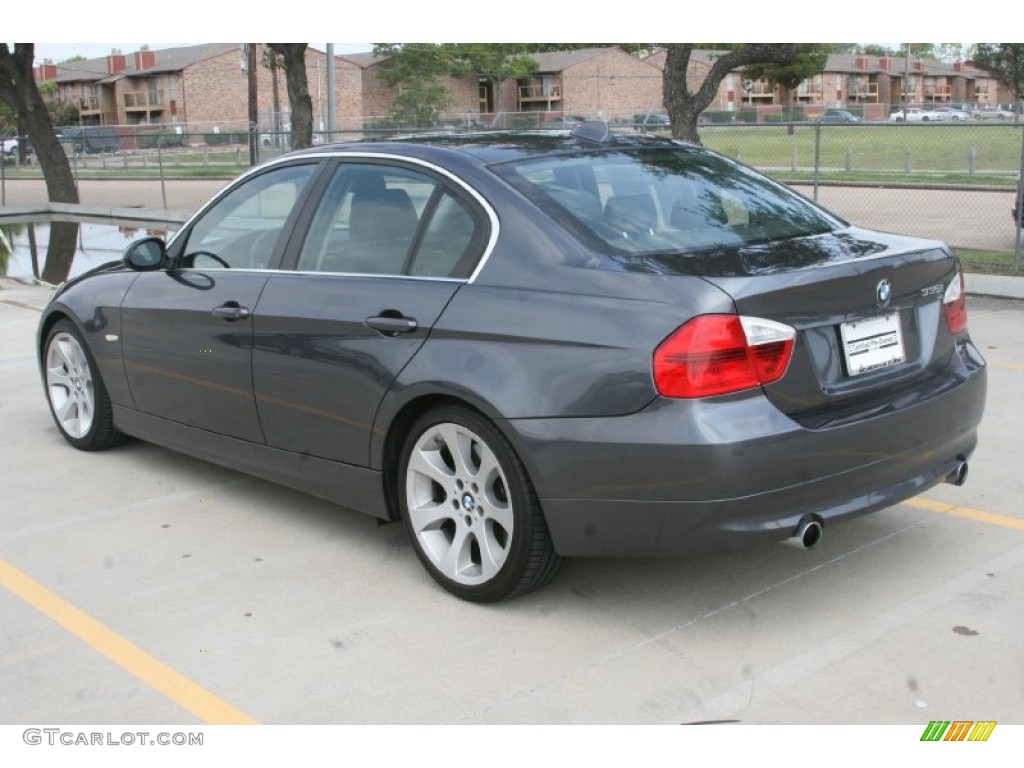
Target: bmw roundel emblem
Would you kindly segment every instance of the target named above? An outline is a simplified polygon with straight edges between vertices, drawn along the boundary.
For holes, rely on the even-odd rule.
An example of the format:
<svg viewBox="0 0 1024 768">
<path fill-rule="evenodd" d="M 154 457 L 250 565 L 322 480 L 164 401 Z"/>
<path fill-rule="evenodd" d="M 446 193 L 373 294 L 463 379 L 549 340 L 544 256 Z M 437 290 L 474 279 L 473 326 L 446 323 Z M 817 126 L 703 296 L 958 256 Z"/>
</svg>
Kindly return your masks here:
<svg viewBox="0 0 1024 768">
<path fill-rule="evenodd" d="M 890 302 L 892 294 L 892 288 L 890 280 L 884 279 L 878 283 L 876 290 L 876 300 L 879 307 L 886 307 Z"/>
</svg>

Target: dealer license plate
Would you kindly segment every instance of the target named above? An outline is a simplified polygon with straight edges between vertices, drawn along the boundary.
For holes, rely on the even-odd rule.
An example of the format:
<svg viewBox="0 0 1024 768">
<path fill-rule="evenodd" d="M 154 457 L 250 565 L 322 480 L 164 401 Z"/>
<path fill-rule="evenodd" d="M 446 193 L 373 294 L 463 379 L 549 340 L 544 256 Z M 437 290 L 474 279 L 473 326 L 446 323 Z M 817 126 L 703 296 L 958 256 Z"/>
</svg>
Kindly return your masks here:
<svg viewBox="0 0 1024 768">
<path fill-rule="evenodd" d="M 899 312 L 884 315 L 840 325 L 847 371 L 851 377 L 895 365 L 906 360 Z"/>
</svg>

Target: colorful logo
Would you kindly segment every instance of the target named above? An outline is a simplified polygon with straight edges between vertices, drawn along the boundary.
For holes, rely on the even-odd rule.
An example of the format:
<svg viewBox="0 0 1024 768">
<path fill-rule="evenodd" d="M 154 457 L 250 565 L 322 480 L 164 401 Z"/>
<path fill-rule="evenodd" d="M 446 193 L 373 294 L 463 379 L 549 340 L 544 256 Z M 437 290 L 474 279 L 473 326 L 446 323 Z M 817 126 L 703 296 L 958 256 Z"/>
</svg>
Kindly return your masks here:
<svg viewBox="0 0 1024 768">
<path fill-rule="evenodd" d="M 930 721 L 921 737 L 920 741 L 987 741 L 997 723 L 996 721 Z"/>
</svg>

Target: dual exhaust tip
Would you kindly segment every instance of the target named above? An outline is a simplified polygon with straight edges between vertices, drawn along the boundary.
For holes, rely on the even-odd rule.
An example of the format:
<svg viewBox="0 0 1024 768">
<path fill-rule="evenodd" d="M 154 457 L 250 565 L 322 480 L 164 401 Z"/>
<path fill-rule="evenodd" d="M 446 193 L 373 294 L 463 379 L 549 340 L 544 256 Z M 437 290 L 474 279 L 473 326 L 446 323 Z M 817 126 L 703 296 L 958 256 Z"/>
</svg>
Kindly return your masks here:
<svg viewBox="0 0 1024 768">
<path fill-rule="evenodd" d="M 965 484 L 968 473 L 968 462 L 962 458 L 958 458 L 952 471 L 945 477 L 944 482 L 957 486 L 961 486 Z"/>
<path fill-rule="evenodd" d="M 823 534 L 823 527 L 821 522 L 816 517 L 808 516 L 801 520 L 796 529 L 790 536 L 782 542 L 784 545 L 804 550 L 810 549 L 819 543 Z"/>
<path fill-rule="evenodd" d="M 810 549 L 819 543 L 823 534 L 823 526 L 821 520 L 813 516 L 807 516 L 801 520 L 794 532 L 782 542 L 784 545 L 804 550 Z M 944 477 L 944 482 L 959 486 L 965 485 L 968 473 L 968 462 L 962 457 L 958 457 L 953 469 Z"/>
</svg>

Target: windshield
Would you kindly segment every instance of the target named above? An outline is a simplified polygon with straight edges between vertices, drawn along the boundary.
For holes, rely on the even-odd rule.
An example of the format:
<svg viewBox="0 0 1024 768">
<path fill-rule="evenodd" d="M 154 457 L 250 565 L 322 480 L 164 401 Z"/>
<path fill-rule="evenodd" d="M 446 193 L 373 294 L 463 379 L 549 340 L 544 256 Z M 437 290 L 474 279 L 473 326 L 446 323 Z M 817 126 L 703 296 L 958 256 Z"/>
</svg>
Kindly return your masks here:
<svg viewBox="0 0 1024 768">
<path fill-rule="evenodd" d="M 846 225 L 801 197 L 748 168 L 700 148 L 682 146 L 578 153 L 495 165 L 494 170 L 581 239 L 600 250 L 629 255 L 678 254 L 721 248 L 733 248 L 835 231 Z"/>
</svg>

